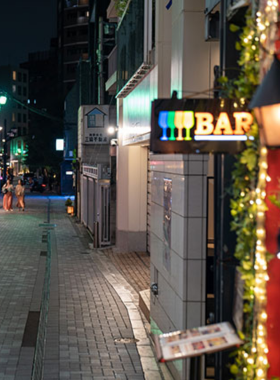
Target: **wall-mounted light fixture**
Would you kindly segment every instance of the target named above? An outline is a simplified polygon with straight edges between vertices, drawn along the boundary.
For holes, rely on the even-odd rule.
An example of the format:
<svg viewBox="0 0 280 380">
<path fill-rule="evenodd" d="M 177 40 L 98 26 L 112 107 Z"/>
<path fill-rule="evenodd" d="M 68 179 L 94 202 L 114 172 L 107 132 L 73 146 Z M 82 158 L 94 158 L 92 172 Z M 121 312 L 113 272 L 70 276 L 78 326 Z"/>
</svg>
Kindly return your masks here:
<svg viewBox="0 0 280 380">
<path fill-rule="evenodd" d="M 249 107 L 254 110 L 254 113 L 258 123 L 259 127 L 261 143 L 268 147 L 280 147 L 280 85 L 279 87 L 280 79 L 280 63 L 276 56 L 275 57 L 270 69 L 267 73 L 254 95 Z"/>
<path fill-rule="evenodd" d="M 107 130 L 108 134 L 110 135 L 114 135 L 118 130 L 118 128 L 114 126 L 109 126 Z"/>
</svg>

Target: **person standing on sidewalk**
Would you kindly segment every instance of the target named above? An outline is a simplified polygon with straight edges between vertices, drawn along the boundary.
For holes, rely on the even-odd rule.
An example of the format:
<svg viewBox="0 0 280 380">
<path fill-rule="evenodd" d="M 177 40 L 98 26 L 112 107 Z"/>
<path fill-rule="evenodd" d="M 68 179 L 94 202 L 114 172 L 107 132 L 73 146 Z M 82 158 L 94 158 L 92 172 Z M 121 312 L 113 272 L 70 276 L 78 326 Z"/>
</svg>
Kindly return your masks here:
<svg viewBox="0 0 280 380">
<path fill-rule="evenodd" d="M 5 211 L 13 211 L 12 205 L 13 199 L 13 193 L 12 193 L 14 188 L 9 179 L 8 179 L 6 183 L 6 184 L 3 185 L 2 189 L 3 195 L 4 193 L 3 202 L 3 207 Z"/>
<path fill-rule="evenodd" d="M 19 178 L 18 183 L 15 189 L 15 194 L 17 198 L 17 202 L 16 206 L 17 206 L 20 212 L 21 208 L 23 212 L 24 211 L 25 205 L 24 196 L 25 190 L 23 184 L 22 186 L 22 182 Z"/>
</svg>

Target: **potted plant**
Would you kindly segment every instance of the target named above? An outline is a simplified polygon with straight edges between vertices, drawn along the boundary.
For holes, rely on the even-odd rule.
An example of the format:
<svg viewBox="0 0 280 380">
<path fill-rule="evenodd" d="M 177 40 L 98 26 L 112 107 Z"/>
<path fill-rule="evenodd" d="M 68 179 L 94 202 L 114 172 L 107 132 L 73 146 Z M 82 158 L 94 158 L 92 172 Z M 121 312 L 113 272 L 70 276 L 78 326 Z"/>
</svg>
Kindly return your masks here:
<svg viewBox="0 0 280 380">
<path fill-rule="evenodd" d="M 74 209 L 72 200 L 69 198 L 68 198 L 65 203 L 65 204 L 67 211 L 68 214 L 73 215 L 74 213 Z"/>
</svg>

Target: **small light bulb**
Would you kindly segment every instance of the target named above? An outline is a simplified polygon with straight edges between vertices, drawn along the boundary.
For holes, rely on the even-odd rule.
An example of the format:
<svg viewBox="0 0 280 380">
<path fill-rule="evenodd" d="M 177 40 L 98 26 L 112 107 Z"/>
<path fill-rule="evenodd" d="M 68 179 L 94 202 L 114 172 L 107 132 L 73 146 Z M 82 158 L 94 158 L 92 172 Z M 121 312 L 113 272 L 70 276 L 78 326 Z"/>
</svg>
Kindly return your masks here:
<svg viewBox="0 0 280 380">
<path fill-rule="evenodd" d="M 260 376 L 264 375 L 263 374 L 263 370 L 262 369 L 258 369 L 257 371 L 257 375 Z"/>
</svg>

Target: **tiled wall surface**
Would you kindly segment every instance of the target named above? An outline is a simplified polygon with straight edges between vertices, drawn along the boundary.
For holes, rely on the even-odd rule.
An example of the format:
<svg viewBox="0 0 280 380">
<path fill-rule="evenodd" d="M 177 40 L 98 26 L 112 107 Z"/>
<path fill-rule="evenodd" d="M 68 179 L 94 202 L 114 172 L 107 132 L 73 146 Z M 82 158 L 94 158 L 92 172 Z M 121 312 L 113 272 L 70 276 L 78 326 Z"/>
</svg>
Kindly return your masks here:
<svg viewBox="0 0 280 380">
<path fill-rule="evenodd" d="M 195 327 L 205 324 L 206 250 L 206 222 L 207 190 L 208 155 L 199 155 L 151 155 L 151 188 L 152 198 L 150 222 L 151 226 L 151 282 L 158 282 L 159 295 L 151 297 L 151 316 L 162 332 Z M 171 244 L 171 261 L 170 270 L 165 268 L 163 256 L 164 249 L 163 228 L 164 206 L 163 202 L 164 188 L 164 179 L 172 179 Z"/>
</svg>

